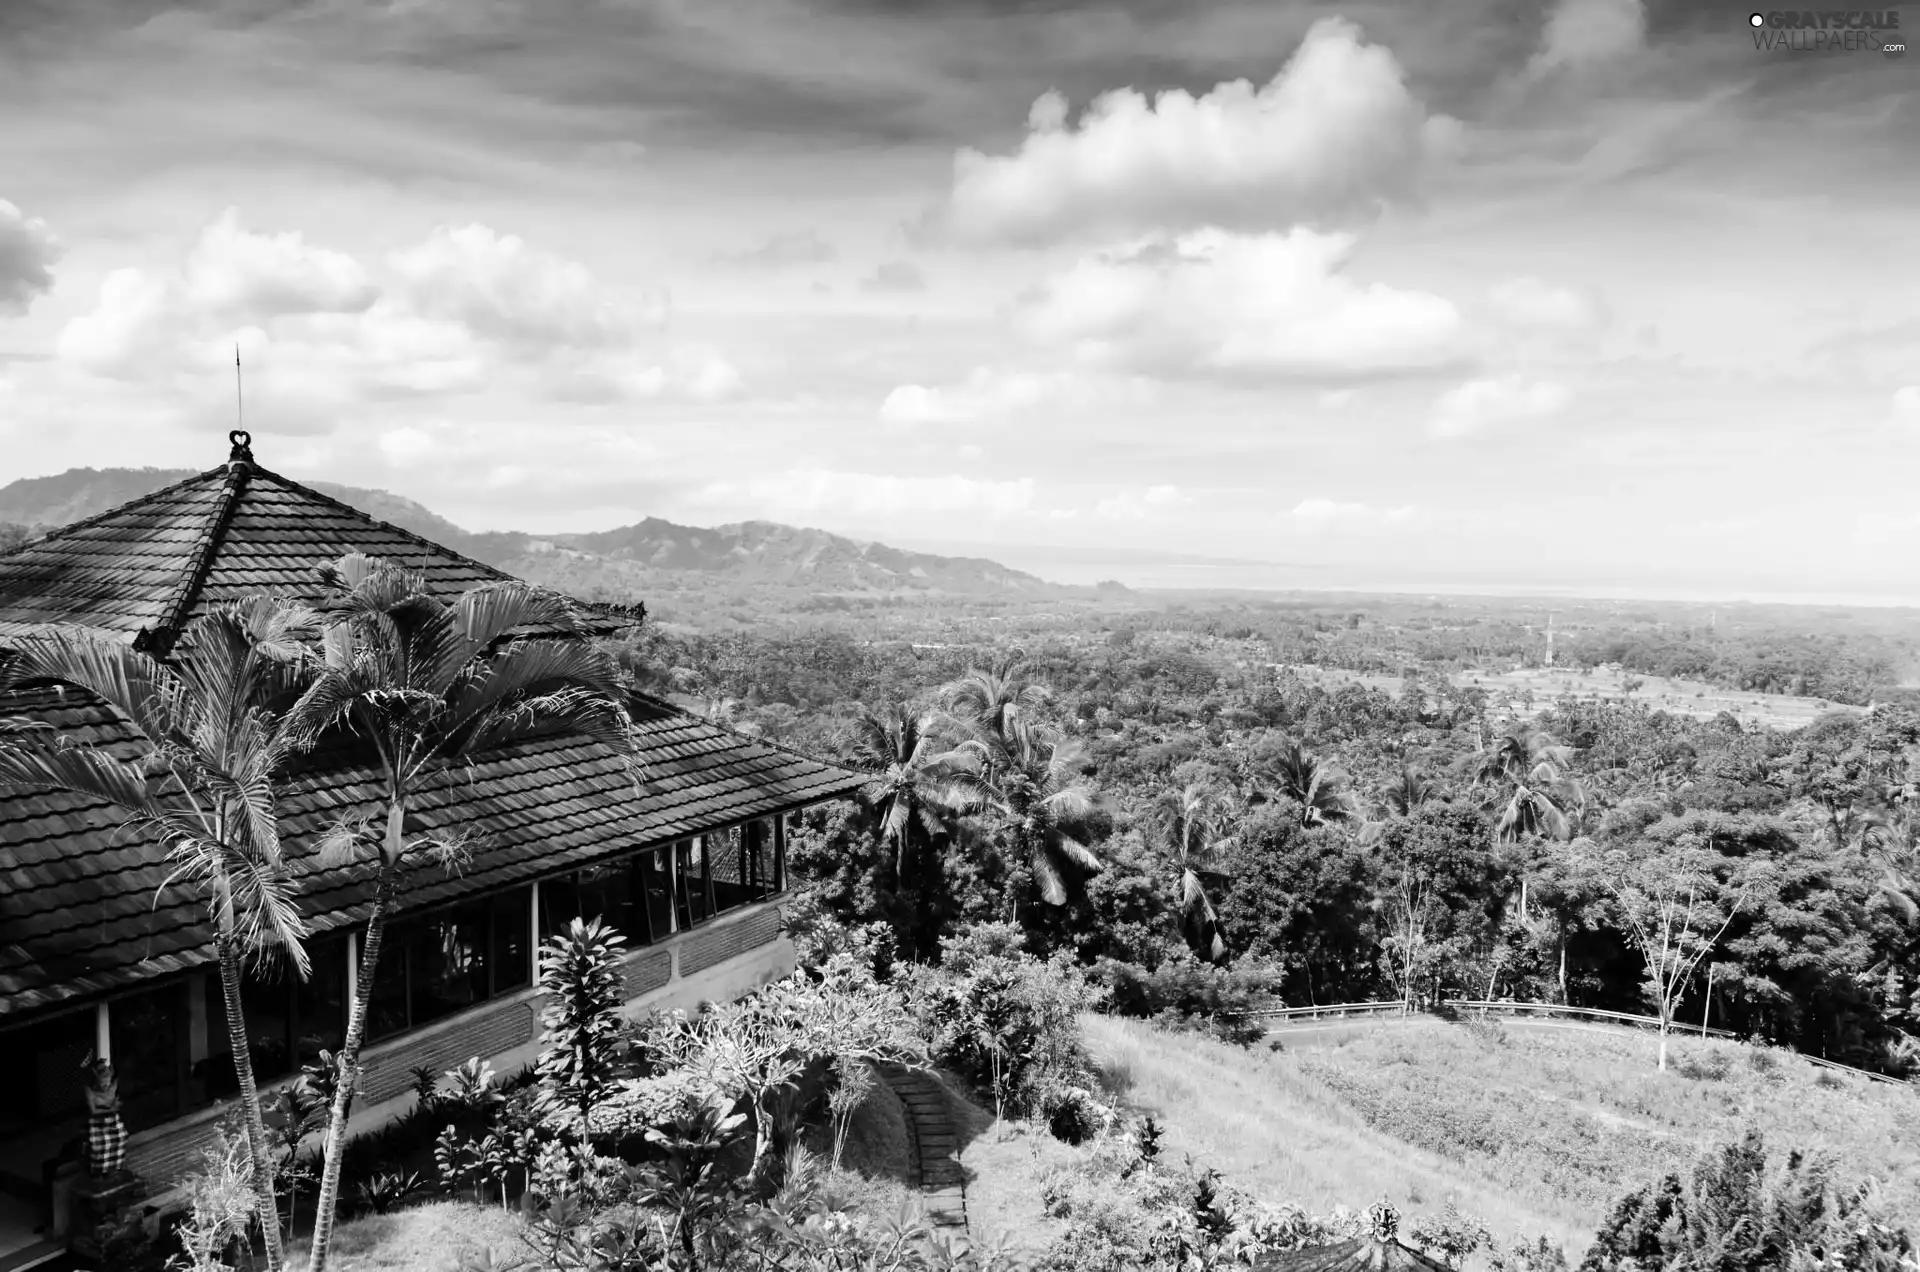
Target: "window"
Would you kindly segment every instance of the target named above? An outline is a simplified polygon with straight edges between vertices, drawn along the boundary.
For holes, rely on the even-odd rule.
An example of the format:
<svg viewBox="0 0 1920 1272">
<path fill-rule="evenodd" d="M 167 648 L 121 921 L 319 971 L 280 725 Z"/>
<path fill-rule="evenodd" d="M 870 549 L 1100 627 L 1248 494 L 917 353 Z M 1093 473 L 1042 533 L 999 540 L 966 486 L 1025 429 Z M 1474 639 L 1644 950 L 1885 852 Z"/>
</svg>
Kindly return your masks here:
<svg viewBox="0 0 1920 1272">
<path fill-rule="evenodd" d="M 543 941 L 564 930 L 574 918 L 600 921 L 624 936 L 630 947 L 665 939 L 670 933 L 671 896 L 665 849 L 634 854 L 598 864 L 575 873 L 543 881 L 540 890 L 541 936 Z"/>
<path fill-rule="evenodd" d="M 368 1038 L 375 1041 L 425 1025 L 488 1000 L 528 986 L 531 978 L 527 931 L 530 900 L 528 889 L 518 889 L 390 925 L 384 937 L 383 951 L 370 998 Z"/>
<path fill-rule="evenodd" d="M 320 1050 L 337 1051 L 343 1042 L 346 1017 L 347 941 L 342 937 L 311 941 L 307 951 L 311 967 L 309 979 L 303 983 L 282 958 L 248 969 L 241 982 L 241 1002 L 249 1052 L 256 1083 L 287 1076 L 317 1060 Z M 190 1010 L 204 1010 L 207 1033 L 205 1058 L 194 1058 L 191 1077 L 204 1087 L 204 1098 L 222 1098 L 237 1091 L 237 1074 L 233 1064 L 223 990 L 217 971 L 205 974 L 199 987 L 189 987 Z M 204 1008 L 193 1006 L 193 1000 L 203 994 Z"/>
<path fill-rule="evenodd" d="M 184 1111 L 188 1076 L 188 1018 L 185 982 L 177 981 L 157 988 L 116 998 L 109 1001 L 110 1054 L 118 1084 L 122 1118 L 129 1130 L 138 1130 L 168 1120 Z"/>
<path fill-rule="evenodd" d="M 81 1122 L 85 1113 L 81 1065 L 95 1046 L 95 1012 L 89 1008 L 57 1015 L 0 1034 L 0 1090 L 6 1093 L 0 1101 L 0 1136 Z"/>
</svg>

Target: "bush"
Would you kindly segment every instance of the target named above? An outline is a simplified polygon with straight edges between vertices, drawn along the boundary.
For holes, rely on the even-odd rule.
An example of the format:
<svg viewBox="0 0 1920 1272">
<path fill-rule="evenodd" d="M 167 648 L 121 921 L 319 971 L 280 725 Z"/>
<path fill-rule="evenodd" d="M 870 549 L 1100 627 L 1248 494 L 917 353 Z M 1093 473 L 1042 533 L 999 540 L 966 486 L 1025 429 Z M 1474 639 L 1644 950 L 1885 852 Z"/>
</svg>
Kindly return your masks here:
<svg viewBox="0 0 1920 1272">
<path fill-rule="evenodd" d="M 1024 952 L 1024 935 L 1010 922 L 973 925 L 942 942 L 941 966 L 912 965 L 899 971 L 909 1007 L 938 1057 L 992 1097 L 997 1115 L 1044 1115 L 1048 1093 L 1076 1087 L 1091 1092 L 1098 1082 L 1081 1040 L 1079 1016 L 1099 1003 L 1102 993 L 1087 981 L 1065 950 L 1043 961 Z"/>
<path fill-rule="evenodd" d="M 1282 976 L 1277 970 L 1255 963 L 1224 968 L 1202 962 L 1185 952 L 1151 970 L 1105 957 L 1096 963 L 1089 978 L 1107 992 L 1110 1009 L 1121 1015 L 1152 1018 L 1165 1027 L 1201 1031 L 1238 1045 L 1250 1045 L 1266 1035 L 1264 1024 L 1247 1014 L 1272 1002 Z"/>
<path fill-rule="evenodd" d="M 1771 1159 L 1757 1131 L 1702 1158 L 1685 1181 L 1673 1175 L 1620 1199 L 1580 1265 L 1581 1272 L 1690 1272 L 1704 1268 L 1845 1268 L 1852 1272 L 1903 1272 L 1920 1253 L 1920 1242 L 1886 1207 L 1872 1184 L 1842 1181 L 1831 1157 L 1793 1152 Z"/>
</svg>

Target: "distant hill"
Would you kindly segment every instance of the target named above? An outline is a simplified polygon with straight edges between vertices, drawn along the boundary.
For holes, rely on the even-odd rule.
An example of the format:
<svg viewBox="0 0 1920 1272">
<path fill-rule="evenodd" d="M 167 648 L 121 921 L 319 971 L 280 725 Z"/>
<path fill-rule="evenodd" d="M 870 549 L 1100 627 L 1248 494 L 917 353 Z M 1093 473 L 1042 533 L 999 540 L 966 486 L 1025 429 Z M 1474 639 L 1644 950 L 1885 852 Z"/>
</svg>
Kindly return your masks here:
<svg viewBox="0 0 1920 1272">
<path fill-rule="evenodd" d="M 362 511 L 516 575 L 590 599 L 642 599 L 663 584 L 702 580 L 754 588 L 774 588 L 813 595 L 876 596 L 921 594 L 1032 599 L 1092 595 L 1095 589 L 1060 586 L 987 559 L 906 551 L 814 530 L 759 520 L 704 529 L 650 517 L 632 525 L 586 534 L 538 536 L 515 531 L 470 532 L 416 502 L 388 492 L 315 481 L 307 484 Z M 21 479 L 0 487 L 0 551 L 49 529 L 101 513 L 194 475 L 194 469 L 73 469 L 53 476 Z"/>
</svg>

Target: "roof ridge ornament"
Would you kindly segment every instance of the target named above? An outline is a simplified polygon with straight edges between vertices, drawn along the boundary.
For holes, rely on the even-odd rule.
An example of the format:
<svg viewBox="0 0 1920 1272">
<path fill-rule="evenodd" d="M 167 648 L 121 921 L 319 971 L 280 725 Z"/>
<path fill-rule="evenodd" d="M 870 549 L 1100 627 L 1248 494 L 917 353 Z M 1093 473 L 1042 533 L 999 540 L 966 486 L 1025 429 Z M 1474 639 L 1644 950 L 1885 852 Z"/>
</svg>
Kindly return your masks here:
<svg viewBox="0 0 1920 1272">
<path fill-rule="evenodd" d="M 255 462 L 250 446 L 251 438 L 247 431 L 239 429 L 229 431 L 229 439 L 232 447 L 228 463 L 241 462 L 251 464 Z"/>
<path fill-rule="evenodd" d="M 1380 1244 L 1395 1241 L 1400 1216 L 1393 1206 L 1382 1200 L 1369 1208 L 1367 1215 L 1372 1231 L 1372 1239 Z"/>
</svg>

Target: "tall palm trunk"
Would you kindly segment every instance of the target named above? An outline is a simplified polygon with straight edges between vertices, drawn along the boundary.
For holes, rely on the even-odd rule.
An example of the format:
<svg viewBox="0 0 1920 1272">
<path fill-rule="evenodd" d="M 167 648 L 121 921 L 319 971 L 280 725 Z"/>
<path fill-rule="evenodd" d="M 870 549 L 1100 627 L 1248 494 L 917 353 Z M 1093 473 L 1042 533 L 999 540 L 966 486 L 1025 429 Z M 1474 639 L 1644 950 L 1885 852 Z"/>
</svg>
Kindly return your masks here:
<svg viewBox="0 0 1920 1272">
<path fill-rule="evenodd" d="M 223 930 L 216 939 L 219 973 L 227 1023 L 229 1045 L 235 1068 L 249 1144 L 253 1186 L 257 1201 L 268 1269 L 278 1272 L 284 1260 L 278 1208 L 273 1185 L 273 1171 L 268 1152 L 266 1133 L 252 1062 L 241 997 L 241 952 L 233 932 L 230 900 L 222 917 Z"/>
<path fill-rule="evenodd" d="M 398 889 L 398 877 L 402 857 L 405 799 L 390 802 L 386 830 L 386 848 L 382 853 L 375 893 L 347 1026 L 337 1063 L 337 1079 L 326 1132 L 308 1272 L 325 1272 L 336 1215 L 343 1153 L 353 1093 L 359 1078 L 359 1060 L 387 918 Z"/>
</svg>

